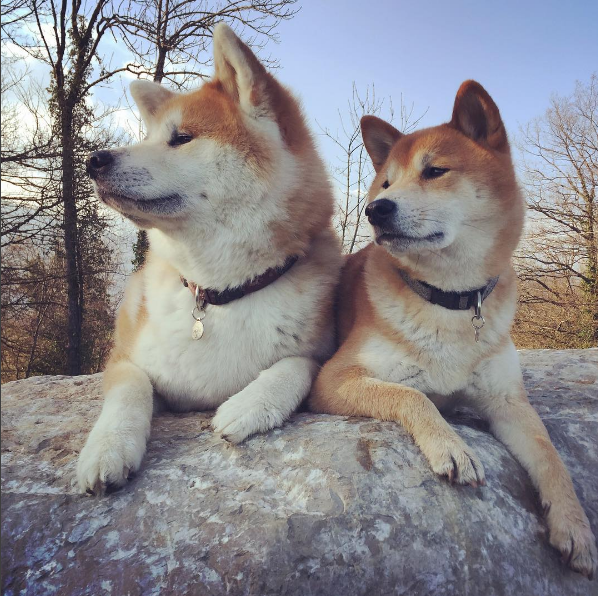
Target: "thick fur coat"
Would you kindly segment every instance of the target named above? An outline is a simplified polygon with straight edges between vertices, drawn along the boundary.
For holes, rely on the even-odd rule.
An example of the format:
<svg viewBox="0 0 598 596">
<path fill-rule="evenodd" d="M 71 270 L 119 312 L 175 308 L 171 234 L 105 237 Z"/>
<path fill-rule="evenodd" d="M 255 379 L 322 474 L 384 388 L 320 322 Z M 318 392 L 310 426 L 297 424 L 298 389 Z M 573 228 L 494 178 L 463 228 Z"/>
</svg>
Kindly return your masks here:
<svg viewBox="0 0 598 596">
<path fill-rule="evenodd" d="M 105 400 L 102 411 L 80 455 L 77 472 L 80 490 L 102 494 L 108 486 L 121 486 L 142 462 L 154 409 L 165 407 L 177 411 L 217 409 L 213 422 L 214 430 L 232 443 L 282 424 L 307 395 L 320 364 L 332 354 L 334 343 L 332 304 L 341 264 L 340 246 L 331 227 L 333 199 L 327 177 L 297 102 L 225 24 L 219 24 L 214 31 L 215 78 L 196 91 L 180 95 L 149 81 L 135 81 L 130 88 L 147 128 L 147 139 L 136 145 L 92 154 L 88 167 L 100 199 L 148 231 L 151 247 L 143 268 L 131 277 L 116 323 L 115 344 L 104 375 Z M 203 338 L 192 340 L 194 296 L 181 282 L 180 275 L 202 287 L 218 291 L 240 286 L 294 256 L 300 257 L 290 269 L 267 287 L 224 305 L 206 305 Z"/>
<path fill-rule="evenodd" d="M 397 420 L 410 432 L 435 472 L 461 484 L 485 484 L 483 463 L 438 412 L 463 404 L 474 408 L 489 421 L 491 429 L 527 470 L 537 489 L 546 512 L 551 541 L 572 568 L 591 577 L 596 567 L 596 544 L 586 516 L 576 496 L 571 479 L 544 426 L 526 396 L 518 356 L 509 333 L 516 307 L 516 278 L 510 258 L 521 236 L 525 205 L 518 187 L 504 125 L 494 101 L 478 83 L 469 80 L 458 90 L 450 123 L 404 135 L 378 118 L 366 116 L 362 121 L 363 138 L 376 170 L 367 208 L 375 242 L 351 257 L 343 271 L 340 285 L 338 318 L 340 349 L 319 373 L 309 404 L 314 411 Z M 473 310 L 452 310 L 426 300 L 406 283 L 405 275 L 446 292 L 462 292 L 484 287 L 498 275 L 498 284 L 482 304 L 481 314 L 486 319 L 476 342 L 472 321 Z"/>
</svg>

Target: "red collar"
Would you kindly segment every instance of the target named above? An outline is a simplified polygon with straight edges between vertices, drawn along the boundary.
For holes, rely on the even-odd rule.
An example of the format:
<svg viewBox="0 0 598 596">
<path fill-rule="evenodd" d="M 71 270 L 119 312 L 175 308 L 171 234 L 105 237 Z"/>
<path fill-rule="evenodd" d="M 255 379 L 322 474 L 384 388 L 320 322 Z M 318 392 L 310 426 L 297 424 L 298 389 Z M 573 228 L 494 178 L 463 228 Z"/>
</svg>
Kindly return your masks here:
<svg viewBox="0 0 598 596">
<path fill-rule="evenodd" d="M 180 279 L 184 286 L 189 288 L 196 299 L 200 308 L 200 304 L 223 305 L 243 297 L 264 288 L 274 282 L 290 269 L 295 263 L 299 257 L 295 255 L 287 258 L 281 266 L 274 268 L 270 268 L 260 275 L 246 282 L 240 286 L 232 288 L 228 288 L 222 291 L 201 288 L 195 283 L 187 280 L 181 274 Z"/>
</svg>

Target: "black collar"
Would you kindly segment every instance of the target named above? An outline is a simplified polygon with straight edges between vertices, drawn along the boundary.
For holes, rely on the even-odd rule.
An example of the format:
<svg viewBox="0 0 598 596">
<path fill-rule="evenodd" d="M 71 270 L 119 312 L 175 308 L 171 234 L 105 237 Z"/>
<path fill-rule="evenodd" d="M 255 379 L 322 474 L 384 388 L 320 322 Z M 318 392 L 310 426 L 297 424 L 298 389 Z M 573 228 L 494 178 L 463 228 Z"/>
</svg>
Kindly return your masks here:
<svg viewBox="0 0 598 596">
<path fill-rule="evenodd" d="M 189 288 L 191 292 L 201 304 L 223 305 L 243 297 L 264 288 L 275 281 L 290 269 L 298 259 L 298 256 L 289 256 L 281 266 L 269 269 L 260 275 L 246 282 L 240 286 L 219 291 L 207 288 L 201 288 L 195 283 L 186 279 L 181 274 L 180 279 L 184 286 Z"/>
<path fill-rule="evenodd" d="M 444 291 L 425 282 L 417 280 L 408 275 L 404 270 L 398 269 L 399 273 L 401 277 L 412 290 L 421 297 L 432 304 L 441 306 L 450 310 L 468 310 L 477 306 L 479 297 L 481 304 L 492 291 L 498 282 L 499 276 L 490 279 L 486 285 L 477 289 L 460 292 L 453 291 L 451 292 Z"/>
</svg>

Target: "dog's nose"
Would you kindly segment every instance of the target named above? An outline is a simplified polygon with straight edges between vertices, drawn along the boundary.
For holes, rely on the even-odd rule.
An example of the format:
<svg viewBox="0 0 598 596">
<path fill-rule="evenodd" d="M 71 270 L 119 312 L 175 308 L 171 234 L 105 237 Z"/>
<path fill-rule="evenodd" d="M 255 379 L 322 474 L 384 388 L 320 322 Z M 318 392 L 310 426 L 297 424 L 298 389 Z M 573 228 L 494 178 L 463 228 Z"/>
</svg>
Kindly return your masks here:
<svg viewBox="0 0 598 596">
<path fill-rule="evenodd" d="M 395 202 L 388 199 L 382 198 L 383 199 L 378 199 L 370 203 L 365 210 L 365 214 L 372 225 L 380 225 L 392 215 L 396 211 L 397 207 Z"/>
<path fill-rule="evenodd" d="M 101 172 L 106 170 L 114 160 L 114 156 L 110 151 L 100 150 L 90 154 L 87 164 L 87 171 L 89 176 L 93 179 L 97 177 Z"/>
</svg>

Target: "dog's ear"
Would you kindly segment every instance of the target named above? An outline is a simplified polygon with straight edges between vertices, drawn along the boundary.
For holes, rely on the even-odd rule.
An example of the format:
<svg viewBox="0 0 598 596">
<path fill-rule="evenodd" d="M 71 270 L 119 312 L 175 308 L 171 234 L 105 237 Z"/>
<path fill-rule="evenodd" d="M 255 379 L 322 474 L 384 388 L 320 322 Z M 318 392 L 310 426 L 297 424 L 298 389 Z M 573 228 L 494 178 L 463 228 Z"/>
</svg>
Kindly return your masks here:
<svg viewBox="0 0 598 596">
<path fill-rule="evenodd" d="M 509 146 L 505 128 L 497 106 L 485 89 L 476 81 L 468 80 L 461 85 L 457 93 L 454 105 L 451 125 L 476 142 L 501 152 L 509 152 Z"/>
<path fill-rule="evenodd" d="M 150 127 L 154 120 L 157 113 L 162 105 L 168 100 L 175 96 L 176 94 L 157 83 L 147 80 L 137 79 L 130 84 L 130 88 L 131 94 L 139 109 L 142 118 L 147 127 Z"/>
<path fill-rule="evenodd" d="M 377 173 L 384 164 L 393 146 L 400 137 L 404 136 L 400 132 L 391 125 L 378 117 L 366 115 L 361 118 L 361 128 L 364 144 L 369 155 L 372 160 L 374 168 Z"/>
<path fill-rule="evenodd" d="M 215 77 L 222 85 L 224 89 L 234 100 L 238 102 L 243 110 L 250 115 L 261 115 L 261 113 L 269 111 L 267 88 L 271 78 L 263 65 L 247 45 L 240 40 L 230 27 L 223 23 L 219 23 L 215 26 L 213 34 Z"/>
</svg>

